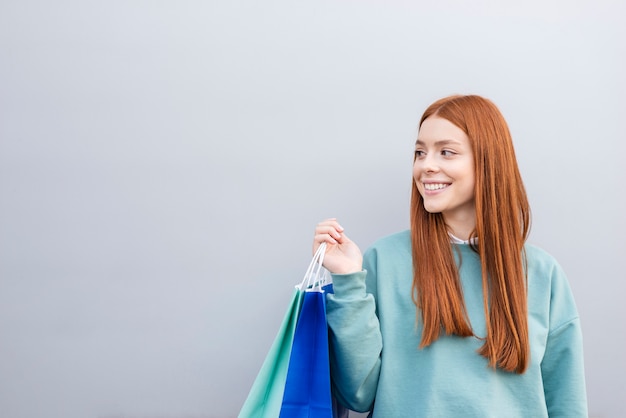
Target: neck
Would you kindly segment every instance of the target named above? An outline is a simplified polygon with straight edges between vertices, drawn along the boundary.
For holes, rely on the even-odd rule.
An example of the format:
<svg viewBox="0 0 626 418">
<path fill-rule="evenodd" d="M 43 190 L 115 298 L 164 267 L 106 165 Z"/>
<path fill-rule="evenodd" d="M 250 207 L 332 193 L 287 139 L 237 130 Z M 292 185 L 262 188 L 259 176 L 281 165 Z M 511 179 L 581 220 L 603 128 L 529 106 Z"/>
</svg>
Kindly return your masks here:
<svg viewBox="0 0 626 418">
<path fill-rule="evenodd" d="M 469 240 L 470 236 L 475 230 L 475 217 L 473 216 L 464 219 L 460 219 L 452 217 L 446 217 L 444 214 L 444 220 L 449 232 L 456 237 L 462 240 Z"/>
</svg>

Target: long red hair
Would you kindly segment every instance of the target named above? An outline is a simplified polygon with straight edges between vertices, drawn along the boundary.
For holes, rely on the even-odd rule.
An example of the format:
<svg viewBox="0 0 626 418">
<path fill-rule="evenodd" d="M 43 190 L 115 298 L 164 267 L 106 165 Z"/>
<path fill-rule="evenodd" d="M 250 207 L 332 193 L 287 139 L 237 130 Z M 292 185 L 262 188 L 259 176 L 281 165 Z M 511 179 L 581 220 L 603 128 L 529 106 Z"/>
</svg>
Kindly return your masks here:
<svg viewBox="0 0 626 418">
<path fill-rule="evenodd" d="M 473 248 L 479 253 L 482 269 L 483 293 L 487 334 L 478 353 L 488 359 L 490 366 L 517 373 L 524 373 L 530 360 L 527 313 L 527 302 L 524 245 L 530 229 L 530 207 L 518 167 L 509 128 L 497 107 L 490 101 L 478 96 L 452 96 L 437 101 L 427 108 L 420 121 L 420 127 L 424 120 L 433 115 L 446 119 L 464 131 L 471 143 L 475 173 L 475 188 L 476 226 L 472 236 L 479 238 Z M 425 347 L 437 340 L 442 332 L 465 337 L 474 335 L 466 310 L 459 276 L 446 224 L 441 213 L 430 213 L 425 210 L 422 198 L 413 180 L 411 203 L 411 232 L 414 276 L 412 291 L 413 299 L 417 307 L 417 320 L 424 322 L 420 347 Z"/>
</svg>

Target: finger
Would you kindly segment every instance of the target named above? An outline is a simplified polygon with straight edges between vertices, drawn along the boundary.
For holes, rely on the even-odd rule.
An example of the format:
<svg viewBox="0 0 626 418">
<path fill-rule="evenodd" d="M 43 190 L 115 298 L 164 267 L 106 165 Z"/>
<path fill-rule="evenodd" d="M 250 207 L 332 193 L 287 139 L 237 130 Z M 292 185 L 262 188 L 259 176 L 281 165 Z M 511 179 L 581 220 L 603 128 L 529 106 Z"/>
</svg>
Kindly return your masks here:
<svg viewBox="0 0 626 418">
<path fill-rule="evenodd" d="M 330 235 L 335 239 L 340 239 L 344 229 L 335 219 L 331 219 L 322 222 L 317 225 L 315 230 L 315 234 L 322 234 L 326 233 Z"/>
<path fill-rule="evenodd" d="M 327 244 L 326 253 L 329 251 L 331 246 L 335 246 L 338 245 L 336 241 L 330 237 L 326 236 L 326 239 L 321 238 L 316 236 L 314 243 L 313 242 L 312 254 L 315 254 L 318 250 L 320 246 L 323 242 Z"/>
<path fill-rule="evenodd" d="M 341 238 L 342 232 L 337 230 L 337 228 L 333 226 L 318 226 L 315 231 L 315 235 L 320 235 L 327 234 L 335 239 L 337 239 Z"/>
<path fill-rule="evenodd" d="M 323 233 L 315 235 L 314 239 L 314 243 L 315 247 L 316 247 L 325 242 L 332 245 L 337 245 L 338 241 L 329 234 L 325 233 Z"/>
<path fill-rule="evenodd" d="M 324 242 L 330 245 L 335 245 L 342 244 L 348 238 L 343 234 L 344 228 L 337 222 L 336 218 L 329 218 L 322 221 L 316 226 L 314 239 L 313 252 L 315 253 L 320 244 Z"/>
<path fill-rule="evenodd" d="M 318 226 L 331 226 L 338 230 L 341 233 L 344 229 L 338 222 L 336 218 L 329 218 L 319 223 Z"/>
</svg>

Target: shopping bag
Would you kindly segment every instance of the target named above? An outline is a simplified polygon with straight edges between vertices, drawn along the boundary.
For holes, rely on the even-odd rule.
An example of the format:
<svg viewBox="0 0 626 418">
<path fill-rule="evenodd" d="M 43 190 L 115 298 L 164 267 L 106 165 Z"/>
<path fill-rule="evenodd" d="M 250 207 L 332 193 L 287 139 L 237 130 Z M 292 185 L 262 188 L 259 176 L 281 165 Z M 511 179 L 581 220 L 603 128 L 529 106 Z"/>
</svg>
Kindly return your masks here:
<svg viewBox="0 0 626 418">
<path fill-rule="evenodd" d="M 294 292 L 281 325 L 244 404 L 238 416 L 240 418 L 277 418 L 280 411 L 294 334 L 303 297 L 303 293 L 297 287 Z"/>
<path fill-rule="evenodd" d="M 316 252 L 306 272 L 303 280 L 296 287 L 278 332 L 246 399 L 237 418 L 279 418 L 291 353 L 297 322 L 304 298 L 306 288 L 312 283 L 329 287 L 330 275 L 325 275 L 321 267 L 326 245 L 322 245 Z"/>
<path fill-rule="evenodd" d="M 281 410 L 279 418 L 332 418 L 332 400 L 331 396 L 328 345 L 328 334 L 325 313 L 325 293 L 321 291 L 306 291 L 293 342 Z"/>
<path fill-rule="evenodd" d="M 326 283 L 321 264 L 324 258 L 321 254 L 319 266 L 320 272 L 310 287 L 304 290 L 304 298 L 298 320 L 292 345 L 291 353 L 280 414 L 279 418 L 333 418 L 333 403 L 331 394 L 328 343 L 328 335 L 325 304 L 326 290 L 332 285 Z"/>
</svg>

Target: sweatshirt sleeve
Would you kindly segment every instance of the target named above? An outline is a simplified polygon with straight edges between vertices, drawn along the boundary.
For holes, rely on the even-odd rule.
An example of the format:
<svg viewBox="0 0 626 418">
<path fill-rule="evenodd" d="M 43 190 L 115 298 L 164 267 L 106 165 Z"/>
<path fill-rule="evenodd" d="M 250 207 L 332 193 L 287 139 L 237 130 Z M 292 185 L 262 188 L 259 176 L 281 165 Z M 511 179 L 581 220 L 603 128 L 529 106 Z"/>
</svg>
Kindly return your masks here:
<svg viewBox="0 0 626 418">
<path fill-rule="evenodd" d="M 588 417 L 584 372 L 582 332 L 573 296 L 564 274 L 557 264 L 553 272 L 552 289 L 550 311 L 550 330 L 543 359 L 541 365 L 545 397 L 548 411 L 550 418 L 561 417 Z"/>
<path fill-rule="evenodd" d="M 334 294 L 327 294 L 327 318 L 330 331 L 329 335 L 331 374 L 335 396 L 347 407 L 355 411 L 364 412 L 371 410 L 376 394 L 381 363 L 382 341 L 379 322 L 377 315 L 374 296 L 366 284 L 375 281 L 373 269 L 368 269 L 368 262 L 364 261 L 364 271 L 346 275 L 333 275 Z M 366 252 L 364 259 L 369 258 Z"/>
</svg>

